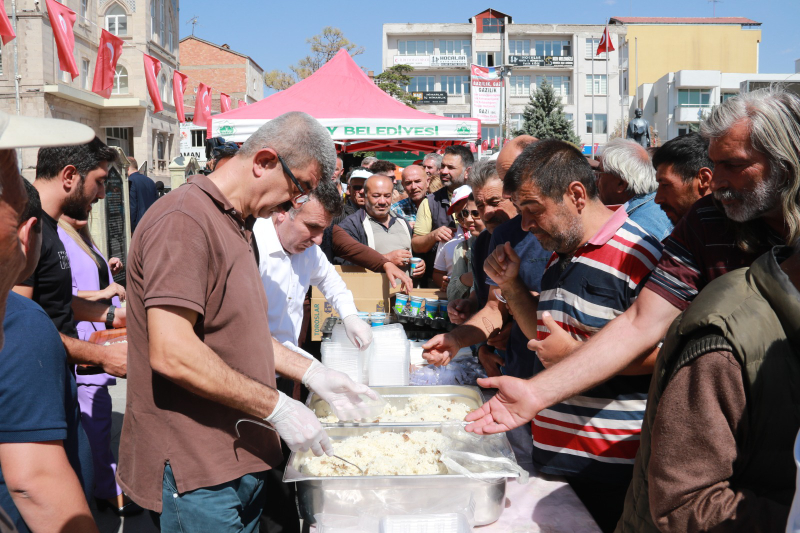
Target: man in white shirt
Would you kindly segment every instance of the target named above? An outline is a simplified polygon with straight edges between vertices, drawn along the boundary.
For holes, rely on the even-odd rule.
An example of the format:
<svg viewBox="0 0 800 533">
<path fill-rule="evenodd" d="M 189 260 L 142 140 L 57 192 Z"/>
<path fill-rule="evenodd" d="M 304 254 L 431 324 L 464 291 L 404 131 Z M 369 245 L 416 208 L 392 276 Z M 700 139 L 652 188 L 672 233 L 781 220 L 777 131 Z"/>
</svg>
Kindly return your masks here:
<svg viewBox="0 0 800 533">
<path fill-rule="evenodd" d="M 308 201 L 297 209 L 293 208 L 287 212 L 273 214 L 271 218 L 256 220 L 253 230 L 259 252 L 259 269 L 263 285 L 270 303 L 268 317 L 270 330 L 274 338 L 291 350 L 307 355 L 297 347 L 303 316 L 303 304 L 306 293 L 311 285 L 317 286 L 343 319 L 348 338 L 357 348 L 366 349 L 373 340 L 369 324 L 358 318 L 352 294 L 319 247 L 324 230 L 330 224 L 333 214 L 341 211 L 341 200 L 334 188 L 318 188 L 310 193 Z"/>
</svg>

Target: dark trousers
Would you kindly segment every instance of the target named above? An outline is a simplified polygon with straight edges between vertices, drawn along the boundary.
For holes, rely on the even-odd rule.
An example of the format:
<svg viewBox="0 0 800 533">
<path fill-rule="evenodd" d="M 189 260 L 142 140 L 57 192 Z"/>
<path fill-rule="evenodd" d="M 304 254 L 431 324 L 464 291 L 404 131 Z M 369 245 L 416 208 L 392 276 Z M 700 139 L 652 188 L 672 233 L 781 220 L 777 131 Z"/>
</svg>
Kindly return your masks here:
<svg viewBox="0 0 800 533">
<path fill-rule="evenodd" d="M 568 482 L 600 528 L 605 533 L 613 533 L 622 514 L 628 485 L 601 483 L 573 477 L 566 477 Z"/>
</svg>

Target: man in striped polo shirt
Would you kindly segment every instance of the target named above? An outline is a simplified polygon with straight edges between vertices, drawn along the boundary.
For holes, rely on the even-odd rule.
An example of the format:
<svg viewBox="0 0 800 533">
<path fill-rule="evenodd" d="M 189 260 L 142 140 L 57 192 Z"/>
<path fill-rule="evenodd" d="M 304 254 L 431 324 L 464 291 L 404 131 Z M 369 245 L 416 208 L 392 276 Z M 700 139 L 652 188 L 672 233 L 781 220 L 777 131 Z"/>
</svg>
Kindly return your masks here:
<svg viewBox="0 0 800 533">
<path fill-rule="evenodd" d="M 509 170 L 504 183 L 504 192 L 510 193 L 522 216 L 522 228 L 536 236 L 543 248 L 554 252 L 546 267 L 538 300 L 525 287 L 519 277 L 520 258 L 509 245 L 499 246 L 486 261 L 485 272 L 499 285 L 526 337 L 545 339 L 556 323 L 577 340 L 584 341 L 633 304 L 661 256 L 661 243 L 630 218 L 624 209 L 612 210 L 603 205 L 599 197 L 592 169 L 577 149 L 563 141 L 549 140 L 533 144 L 525 149 Z M 542 472 L 565 476 L 604 532 L 612 530 L 621 514 L 626 490 L 631 478 L 647 396 L 650 368 L 637 366 L 597 387 L 542 411 L 533 419 L 533 462 Z M 534 365 L 535 374 L 545 369 L 538 358 Z"/>
</svg>

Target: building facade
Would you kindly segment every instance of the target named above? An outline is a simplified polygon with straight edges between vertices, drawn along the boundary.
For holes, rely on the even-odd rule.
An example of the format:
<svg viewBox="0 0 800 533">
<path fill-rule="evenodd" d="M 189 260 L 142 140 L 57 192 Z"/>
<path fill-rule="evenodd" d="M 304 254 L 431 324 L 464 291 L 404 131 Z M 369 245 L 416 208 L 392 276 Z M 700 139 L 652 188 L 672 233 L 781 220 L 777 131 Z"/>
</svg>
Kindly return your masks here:
<svg viewBox="0 0 800 533">
<path fill-rule="evenodd" d="M 17 38 L 2 47 L 2 73 L 0 77 L 0 109 L 11 114 L 16 114 L 17 105 L 14 82 L 15 74 L 20 77 L 19 108 L 22 115 L 73 120 L 92 127 L 100 139 L 110 145 L 120 147 L 126 155 L 136 158 L 139 164 L 147 163 L 147 173 L 153 180 L 168 181 L 168 161 L 177 154 L 179 129 L 172 97 L 172 73 L 178 62 L 178 0 L 62 0 L 64 4 L 77 13 L 77 20 L 74 26 L 75 44 L 74 55 L 80 75 L 72 81 L 70 74 L 60 71 L 56 45 L 44 2 L 33 0 L 16 0 Z M 119 59 L 111 98 L 104 99 L 91 91 L 101 29 L 106 29 L 124 40 L 123 51 Z M 142 53 L 147 53 L 163 63 L 158 82 L 164 110 L 155 114 L 146 86 Z M 22 151 L 23 174 L 29 179 L 33 179 L 36 160 L 36 149 Z M 11 16 L 11 0 L 5 0 L 6 12 Z M 15 73 L 14 64 L 15 49 L 18 68 Z"/>
<path fill-rule="evenodd" d="M 438 115 L 454 117 L 476 116 L 476 96 L 470 84 L 470 64 L 488 67 L 504 67 L 501 116 L 497 123 L 482 121 L 482 139 L 491 139 L 502 136 L 501 123 L 505 124 L 509 133 L 521 127 L 523 112 L 532 92 L 545 80 L 552 84 L 564 104 L 564 111 L 584 144 L 590 147 L 590 143 L 604 144 L 619 125 L 628 101 L 620 101 L 621 89 L 618 52 L 594 55 L 605 28 L 601 25 L 541 24 L 514 23 L 512 16 L 493 10 L 487 10 L 462 23 L 384 23 L 382 65 L 385 69 L 401 63 L 413 66 L 412 81 L 406 90 L 426 97 L 416 106 L 421 110 Z M 618 49 L 627 28 L 619 25 L 609 27 L 611 42 Z M 438 93 L 428 97 L 424 93 Z"/>
<path fill-rule="evenodd" d="M 760 23 L 743 17 L 692 18 L 664 17 L 611 17 L 610 24 L 614 27 L 626 27 L 625 37 L 621 51 L 624 72 L 623 87 L 628 95 L 635 96 L 637 87 L 646 84 L 653 84 L 669 73 L 685 70 L 714 70 L 726 73 L 759 73 L 759 47 L 761 39 Z M 639 98 L 632 98 L 631 105 L 637 105 Z"/>
<path fill-rule="evenodd" d="M 710 112 L 713 107 L 740 93 L 768 86 L 773 83 L 780 83 L 800 95 L 800 74 L 774 74 L 726 73 L 715 70 L 682 70 L 666 74 L 652 84 L 641 84 L 639 93 L 643 111 L 643 117 L 649 121 L 655 133 L 661 142 L 698 130 L 701 120 Z"/>
<path fill-rule="evenodd" d="M 249 56 L 233 50 L 226 44 L 218 45 L 191 35 L 180 40 L 180 71 L 189 76 L 184 97 L 184 107 L 188 123 L 181 125 L 180 154 L 186 156 L 193 156 L 203 165 L 206 161 L 205 146 L 206 128 L 199 128 L 190 122 L 193 115 L 197 87 L 201 82 L 212 88 L 212 113 L 220 113 L 220 92 L 231 96 L 231 108 L 237 108 L 239 100 L 249 104 L 263 99 L 264 93 L 263 69 Z"/>
</svg>

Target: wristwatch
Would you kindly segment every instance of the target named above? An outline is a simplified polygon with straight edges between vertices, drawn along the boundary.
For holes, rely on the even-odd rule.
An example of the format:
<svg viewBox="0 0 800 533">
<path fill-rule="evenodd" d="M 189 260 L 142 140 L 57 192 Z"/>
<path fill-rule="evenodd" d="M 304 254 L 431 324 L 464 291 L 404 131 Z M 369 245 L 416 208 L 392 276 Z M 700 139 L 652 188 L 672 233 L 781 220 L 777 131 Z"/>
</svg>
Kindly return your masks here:
<svg viewBox="0 0 800 533">
<path fill-rule="evenodd" d="M 116 307 L 112 305 L 111 305 L 108 310 L 106 319 L 105 324 L 106 329 L 113 329 L 113 324 L 115 316 Z"/>
</svg>

